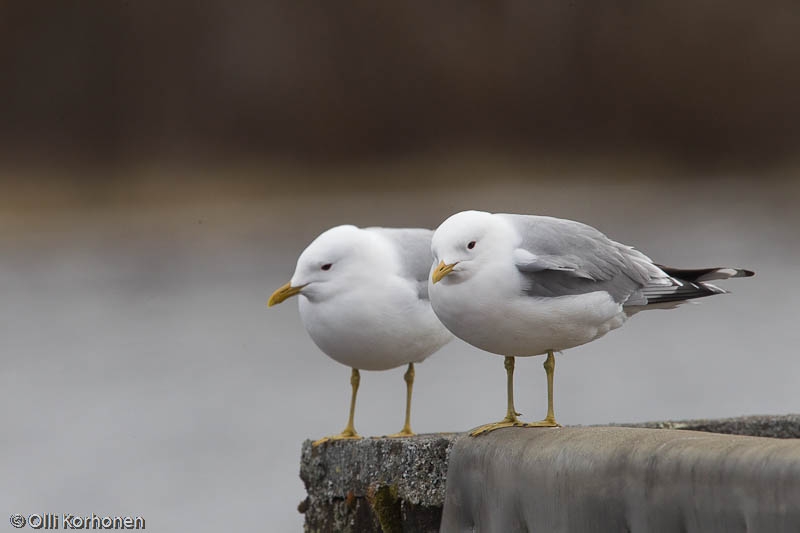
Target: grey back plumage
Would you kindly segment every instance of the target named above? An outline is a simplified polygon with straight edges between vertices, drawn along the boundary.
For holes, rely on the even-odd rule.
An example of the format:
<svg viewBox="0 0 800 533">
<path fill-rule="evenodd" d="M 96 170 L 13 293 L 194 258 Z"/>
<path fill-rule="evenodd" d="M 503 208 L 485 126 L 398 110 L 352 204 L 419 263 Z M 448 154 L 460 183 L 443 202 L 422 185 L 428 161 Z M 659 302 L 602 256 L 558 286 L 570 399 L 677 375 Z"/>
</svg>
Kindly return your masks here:
<svg viewBox="0 0 800 533">
<path fill-rule="evenodd" d="M 421 299 L 428 300 L 428 279 L 431 269 L 433 258 L 431 251 L 432 230 L 421 228 L 394 228 L 372 227 L 366 229 L 380 234 L 392 242 L 398 251 L 398 256 L 401 263 L 401 272 L 403 276 L 417 281 L 418 294 Z"/>
<path fill-rule="evenodd" d="M 631 247 L 613 241 L 593 227 L 574 221 L 541 216 L 503 214 L 513 225 L 522 238 L 521 249 L 528 252 L 517 259 L 517 268 L 526 279 L 525 293 L 534 297 L 551 297 L 582 294 L 598 291 L 607 291 L 615 301 L 631 308 L 675 303 L 695 298 L 727 292 L 705 281 L 709 280 L 753 276 L 752 271 L 732 268 L 717 268 L 684 270 L 656 265 L 646 256 Z"/>
<path fill-rule="evenodd" d="M 651 263 L 650 259 L 632 248 L 613 241 L 593 227 L 574 221 L 542 216 L 510 215 L 501 215 L 509 220 L 523 237 L 521 248 L 532 255 L 529 261 L 516 263 L 518 268 L 528 281 L 525 292 L 531 296 L 548 297 L 583 294 L 596 291 L 607 291 L 617 303 L 626 303 L 655 278 L 662 278 L 666 275 Z"/>
</svg>

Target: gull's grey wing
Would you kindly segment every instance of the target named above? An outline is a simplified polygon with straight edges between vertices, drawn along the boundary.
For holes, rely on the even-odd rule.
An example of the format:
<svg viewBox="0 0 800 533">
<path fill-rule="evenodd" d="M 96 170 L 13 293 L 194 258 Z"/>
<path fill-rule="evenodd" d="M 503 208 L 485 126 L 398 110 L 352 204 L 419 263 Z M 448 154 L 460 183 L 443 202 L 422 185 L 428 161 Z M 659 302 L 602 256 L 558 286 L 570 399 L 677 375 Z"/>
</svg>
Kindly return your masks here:
<svg viewBox="0 0 800 533">
<path fill-rule="evenodd" d="M 418 295 L 422 299 L 428 300 L 428 278 L 430 274 L 433 258 L 431 250 L 432 230 L 421 228 L 393 228 L 374 227 L 366 229 L 380 234 L 392 242 L 397 250 L 401 265 L 401 271 L 402 275 L 417 282 Z"/>
<path fill-rule="evenodd" d="M 616 302 L 628 305 L 645 305 L 649 302 L 642 290 L 651 286 L 671 285 L 670 278 L 645 256 L 632 248 L 613 241 L 594 228 L 578 222 L 542 216 L 500 214 L 508 220 L 522 237 L 520 248 L 514 253 L 517 267 L 526 280 L 525 293 L 535 297 L 552 297 L 582 294 L 598 291 L 607 291 Z"/>
<path fill-rule="evenodd" d="M 753 276 L 753 271 L 733 268 L 677 269 L 654 264 L 648 257 L 628 246 L 613 241 L 594 228 L 578 222 L 542 216 L 500 215 L 508 220 L 523 238 L 519 248 L 515 252 L 515 261 L 518 269 L 526 280 L 525 293 L 535 297 L 551 297 L 582 294 L 597 291 L 606 291 L 618 302 L 635 312 L 636 308 L 647 306 L 653 307 L 673 305 L 687 300 L 727 292 L 707 282 L 711 280 Z"/>
</svg>

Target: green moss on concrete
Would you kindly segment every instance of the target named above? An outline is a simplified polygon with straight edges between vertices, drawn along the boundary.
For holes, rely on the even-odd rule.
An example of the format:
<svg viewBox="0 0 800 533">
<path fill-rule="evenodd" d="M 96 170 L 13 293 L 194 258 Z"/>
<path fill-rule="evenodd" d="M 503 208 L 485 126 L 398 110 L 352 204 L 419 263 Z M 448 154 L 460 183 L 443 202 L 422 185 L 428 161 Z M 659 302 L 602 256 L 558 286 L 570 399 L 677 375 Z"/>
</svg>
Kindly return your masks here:
<svg viewBox="0 0 800 533">
<path fill-rule="evenodd" d="M 402 533 L 403 529 L 402 523 L 401 506 L 401 502 L 398 495 L 398 489 L 396 485 L 372 486 L 367 494 L 368 501 L 380 524 L 383 533 Z"/>
</svg>

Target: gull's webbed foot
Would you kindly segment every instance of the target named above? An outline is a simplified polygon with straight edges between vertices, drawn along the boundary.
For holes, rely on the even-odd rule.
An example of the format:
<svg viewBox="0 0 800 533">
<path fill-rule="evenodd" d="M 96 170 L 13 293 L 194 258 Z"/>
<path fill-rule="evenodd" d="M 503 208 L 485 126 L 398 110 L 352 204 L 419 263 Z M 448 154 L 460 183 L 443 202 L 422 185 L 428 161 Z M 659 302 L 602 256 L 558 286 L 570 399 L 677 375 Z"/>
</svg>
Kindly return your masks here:
<svg viewBox="0 0 800 533">
<path fill-rule="evenodd" d="M 507 417 L 501 421 L 482 425 L 470 431 L 469 435 L 473 437 L 477 437 L 499 429 L 510 427 L 521 427 L 525 428 L 542 427 L 562 427 L 553 419 L 546 419 L 538 422 L 526 423 L 521 421 L 515 417 L 511 418 Z"/>
<path fill-rule="evenodd" d="M 504 419 L 504 420 L 497 422 L 485 424 L 470 431 L 470 436 L 475 437 L 486 434 L 499 429 L 510 427 L 529 427 L 530 425 L 517 420 L 510 420 Z"/>
<path fill-rule="evenodd" d="M 385 435 L 386 438 L 402 438 L 411 437 L 416 435 L 410 428 L 406 428 L 404 427 L 400 432 L 394 433 L 393 434 Z"/>
<path fill-rule="evenodd" d="M 526 427 L 556 427 L 558 428 L 563 427 L 558 423 L 557 423 L 554 417 L 547 417 L 540 421 L 526 424 Z"/>
<path fill-rule="evenodd" d="M 346 429 L 339 434 L 325 437 L 319 439 L 312 442 L 312 447 L 316 447 L 324 443 L 329 442 L 341 440 L 359 440 L 363 438 L 362 436 L 357 434 L 354 430 L 348 430 Z"/>
</svg>

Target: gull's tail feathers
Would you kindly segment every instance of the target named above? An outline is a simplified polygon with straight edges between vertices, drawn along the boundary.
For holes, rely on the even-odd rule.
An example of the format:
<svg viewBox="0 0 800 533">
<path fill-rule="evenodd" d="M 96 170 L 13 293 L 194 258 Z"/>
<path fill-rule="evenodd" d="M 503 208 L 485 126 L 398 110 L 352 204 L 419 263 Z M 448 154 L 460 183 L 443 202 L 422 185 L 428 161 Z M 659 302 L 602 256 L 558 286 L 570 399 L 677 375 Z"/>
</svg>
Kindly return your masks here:
<svg viewBox="0 0 800 533">
<path fill-rule="evenodd" d="M 630 308 L 628 313 L 632 314 L 644 309 L 666 309 L 673 308 L 689 300 L 729 292 L 708 282 L 712 280 L 721 280 L 739 277 L 749 277 L 754 275 L 753 271 L 742 269 L 724 267 L 697 269 L 680 269 L 659 265 L 655 265 L 665 273 L 666 277 L 654 279 L 651 283 L 641 289 L 627 304 Z"/>
</svg>

